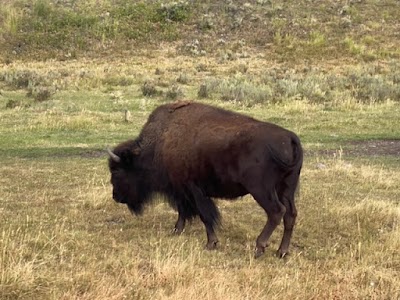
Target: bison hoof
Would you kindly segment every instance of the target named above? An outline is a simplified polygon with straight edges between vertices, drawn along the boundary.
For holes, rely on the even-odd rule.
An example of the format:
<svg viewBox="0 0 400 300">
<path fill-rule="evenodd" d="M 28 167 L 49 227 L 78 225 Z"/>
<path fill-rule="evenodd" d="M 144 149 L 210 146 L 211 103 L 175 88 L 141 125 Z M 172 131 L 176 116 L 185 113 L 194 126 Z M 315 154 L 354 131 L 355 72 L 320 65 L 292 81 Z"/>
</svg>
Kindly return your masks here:
<svg viewBox="0 0 400 300">
<path fill-rule="evenodd" d="M 207 243 L 205 248 L 208 250 L 215 250 L 217 247 L 218 241 L 212 241 Z"/>
<path fill-rule="evenodd" d="M 255 259 L 256 259 L 263 255 L 265 251 L 265 247 L 256 247 L 255 252 L 255 256 L 254 254 Z"/>
<path fill-rule="evenodd" d="M 279 258 L 283 258 L 287 256 L 288 252 L 281 250 L 283 249 L 278 249 L 277 254 L 277 255 Z"/>
<path fill-rule="evenodd" d="M 174 228 L 172 232 L 174 235 L 181 235 L 182 234 L 184 230 L 183 229 L 175 228 Z"/>
</svg>

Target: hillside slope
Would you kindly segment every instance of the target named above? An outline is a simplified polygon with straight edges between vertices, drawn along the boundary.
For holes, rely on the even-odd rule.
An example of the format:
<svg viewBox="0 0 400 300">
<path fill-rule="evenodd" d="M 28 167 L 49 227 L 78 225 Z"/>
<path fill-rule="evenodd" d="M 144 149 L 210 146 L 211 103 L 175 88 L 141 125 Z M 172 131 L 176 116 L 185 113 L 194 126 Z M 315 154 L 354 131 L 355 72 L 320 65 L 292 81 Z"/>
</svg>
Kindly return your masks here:
<svg viewBox="0 0 400 300">
<path fill-rule="evenodd" d="M 395 0 L 342 0 L 336 1 L 322 0 L 316 1 L 303 0 L 293 1 L 271 0 L 231 1 L 138 1 L 116 0 L 86 1 L 64 0 L 21 0 L 17 1 L 4 1 L 0 9 L 0 53 L 3 61 L 8 62 L 17 59 L 45 59 L 49 58 L 66 59 L 85 57 L 95 57 L 109 55 L 129 55 L 138 50 L 171 46 L 180 53 L 197 56 L 212 55 L 244 56 L 253 51 L 265 53 L 267 58 L 275 60 L 343 59 L 347 58 L 365 61 L 400 57 L 400 3 Z"/>
</svg>

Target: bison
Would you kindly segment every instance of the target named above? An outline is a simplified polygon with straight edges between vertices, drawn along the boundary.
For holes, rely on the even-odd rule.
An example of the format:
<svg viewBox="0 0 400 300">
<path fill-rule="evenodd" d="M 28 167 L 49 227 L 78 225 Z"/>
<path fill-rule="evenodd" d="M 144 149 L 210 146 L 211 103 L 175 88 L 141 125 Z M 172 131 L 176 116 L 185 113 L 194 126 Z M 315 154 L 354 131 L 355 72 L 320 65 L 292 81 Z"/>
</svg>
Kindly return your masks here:
<svg viewBox="0 0 400 300">
<path fill-rule="evenodd" d="M 186 221 L 198 216 L 205 225 L 207 236 L 206 249 L 214 249 L 218 242 L 215 230 L 221 216 L 212 198 L 234 199 L 250 193 L 267 214 L 267 222 L 256 241 L 255 257 L 258 257 L 264 253 L 269 238 L 283 218 L 284 222 L 284 232 L 278 251 L 280 257 L 284 257 L 288 250 L 297 214 L 294 198 L 299 181 L 303 158 L 303 150 L 299 139 L 295 133 L 273 124 L 256 120 L 250 117 L 208 105 L 192 102 L 177 102 L 160 106 L 152 112 L 138 137 L 120 144 L 112 151 L 108 149 L 113 197 L 116 202 L 126 204 L 132 213 L 141 214 L 145 205 L 150 203 L 155 193 L 163 195 L 170 205 L 178 211 L 178 218 L 173 230 L 178 234 L 183 231 Z"/>
</svg>

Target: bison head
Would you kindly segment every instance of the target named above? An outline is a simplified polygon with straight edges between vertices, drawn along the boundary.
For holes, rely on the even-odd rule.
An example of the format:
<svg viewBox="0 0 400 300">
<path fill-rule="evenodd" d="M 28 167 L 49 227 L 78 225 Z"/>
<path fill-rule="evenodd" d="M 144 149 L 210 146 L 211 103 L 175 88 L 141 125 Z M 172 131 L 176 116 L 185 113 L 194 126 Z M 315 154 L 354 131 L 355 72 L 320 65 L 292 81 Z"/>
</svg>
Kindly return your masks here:
<svg viewBox="0 0 400 300">
<path fill-rule="evenodd" d="M 108 149 L 107 151 L 109 155 L 109 168 L 111 175 L 111 183 L 113 186 L 113 199 L 117 202 L 127 204 L 130 211 L 136 214 L 140 214 L 143 210 L 143 206 L 147 196 L 143 188 L 146 186 L 143 181 L 144 175 L 141 167 L 140 166 L 140 148 L 136 145 L 134 141 L 128 141 L 118 146 L 112 151 Z"/>
</svg>

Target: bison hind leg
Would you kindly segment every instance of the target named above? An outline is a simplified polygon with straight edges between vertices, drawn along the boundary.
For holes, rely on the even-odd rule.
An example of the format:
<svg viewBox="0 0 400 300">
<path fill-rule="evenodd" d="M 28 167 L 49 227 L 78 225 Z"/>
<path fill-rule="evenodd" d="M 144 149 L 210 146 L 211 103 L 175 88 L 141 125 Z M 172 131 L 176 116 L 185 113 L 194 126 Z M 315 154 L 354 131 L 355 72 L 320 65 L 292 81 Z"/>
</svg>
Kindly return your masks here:
<svg viewBox="0 0 400 300">
<path fill-rule="evenodd" d="M 265 190 L 254 191 L 251 193 L 255 199 L 264 210 L 267 214 L 268 218 L 266 224 L 257 239 L 256 242 L 255 258 L 260 257 L 265 251 L 265 249 L 268 245 L 268 240 L 279 224 L 286 210 L 285 206 L 280 202 L 274 188 L 264 189 Z"/>
<path fill-rule="evenodd" d="M 281 243 L 278 250 L 278 256 L 282 258 L 288 253 L 289 246 L 291 239 L 297 215 L 297 212 L 295 204 L 295 198 L 296 190 L 298 183 L 298 175 L 293 174 L 285 179 L 277 189 L 278 195 L 280 202 L 284 204 L 286 211 L 283 217 L 284 223 L 284 231 Z"/>
</svg>

